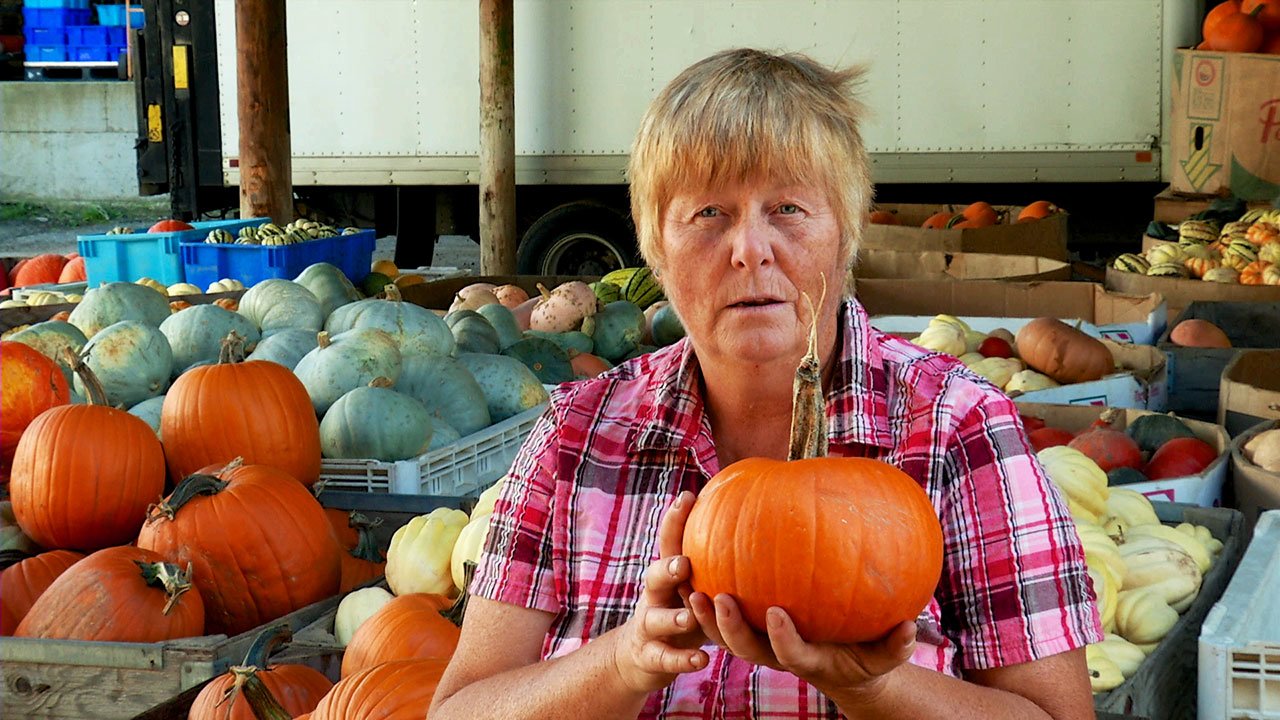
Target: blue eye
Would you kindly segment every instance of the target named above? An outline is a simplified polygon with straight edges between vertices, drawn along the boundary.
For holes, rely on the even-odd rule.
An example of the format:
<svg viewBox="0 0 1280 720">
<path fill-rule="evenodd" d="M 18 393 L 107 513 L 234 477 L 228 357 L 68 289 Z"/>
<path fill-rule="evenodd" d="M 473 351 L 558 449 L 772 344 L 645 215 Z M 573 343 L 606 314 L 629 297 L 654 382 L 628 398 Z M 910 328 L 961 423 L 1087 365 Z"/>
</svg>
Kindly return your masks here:
<svg viewBox="0 0 1280 720">
<path fill-rule="evenodd" d="M 716 217 L 719 215 L 719 210 L 714 207 L 706 207 L 699 211 L 698 214 L 699 217 L 707 218 Z"/>
<path fill-rule="evenodd" d="M 783 204 L 778 207 L 778 211 L 780 214 L 789 215 L 799 213 L 801 208 L 794 204 Z"/>
</svg>

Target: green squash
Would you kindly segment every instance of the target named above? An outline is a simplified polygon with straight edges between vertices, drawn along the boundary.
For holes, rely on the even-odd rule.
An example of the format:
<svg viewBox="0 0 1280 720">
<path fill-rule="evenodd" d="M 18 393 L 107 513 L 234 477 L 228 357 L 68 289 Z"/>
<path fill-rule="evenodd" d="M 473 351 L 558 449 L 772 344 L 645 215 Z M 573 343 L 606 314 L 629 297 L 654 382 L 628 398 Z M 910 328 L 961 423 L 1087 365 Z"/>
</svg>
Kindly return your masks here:
<svg viewBox="0 0 1280 720">
<path fill-rule="evenodd" d="M 1144 452 L 1153 453 L 1170 440 L 1181 437 L 1196 437 L 1195 433 L 1184 423 L 1172 414 L 1150 414 L 1140 416 L 1126 428 L 1126 432 Z"/>
<path fill-rule="evenodd" d="M 642 310 L 635 304 L 624 300 L 608 304 L 594 315 L 590 316 L 583 321 L 582 331 L 592 338 L 596 354 L 612 362 L 616 362 L 626 357 L 634 350 L 644 335 L 646 321 Z"/>
<path fill-rule="evenodd" d="M 319 301 L 323 313 L 327 318 L 337 307 L 361 300 L 363 296 L 341 270 L 332 264 L 322 262 L 313 264 L 304 269 L 293 281 L 311 291 Z"/>
<path fill-rule="evenodd" d="M 375 272 L 371 272 L 361 280 L 360 288 L 365 296 L 372 298 L 383 293 L 386 286 L 393 283 L 393 279 L 382 273 Z"/>
<path fill-rule="evenodd" d="M 325 414 L 319 426 L 321 450 L 323 457 L 345 459 L 367 458 L 388 462 L 410 459 L 421 454 L 429 447 L 434 427 L 426 407 L 417 399 L 391 389 L 387 378 L 378 378 L 372 386 L 356 388 L 340 397 Z"/>
<path fill-rule="evenodd" d="M 467 436 L 492 424 L 485 395 L 475 378 L 461 362 L 449 356 L 405 356 L 395 389 L 416 398 L 422 402 L 433 416 L 448 424 L 462 436 Z"/>
<path fill-rule="evenodd" d="M 1118 486 L 1138 483 L 1149 482 L 1149 479 L 1141 472 L 1135 469 L 1128 467 L 1117 467 L 1107 473 L 1107 482 L 1108 486 Z"/>
<path fill-rule="evenodd" d="M 653 315 L 652 328 L 652 339 L 655 345 L 662 347 L 673 344 L 685 336 L 685 330 L 680 319 L 672 305 L 668 304 L 658 309 Z"/>
<path fill-rule="evenodd" d="M 302 358 L 317 347 L 317 333 L 308 330 L 296 329 L 288 329 L 279 331 L 259 342 L 252 352 L 247 356 L 245 360 L 260 360 L 274 362 L 291 370 L 295 369 Z"/>
<path fill-rule="evenodd" d="M 622 289 L 619 285 L 609 282 L 598 281 L 589 284 L 590 289 L 594 292 L 601 306 L 622 299 Z"/>
<path fill-rule="evenodd" d="M 481 315 L 473 311 L 466 310 L 451 313 L 447 320 L 456 343 L 456 353 L 481 353 L 496 354 L 500 352 L 500 343 L 497 332 L 491 324 Z"/>
<path fill-rule="evenodd" d="M 432 415 L 432 421 L 434 430 L 427 451 L 433 451 L 450 445 L 461 440 L 462 435 L 448 423 Z"/>
<path fill-rule="evenodd" d="M 171 315 L 168 297 L 149 287 L 126 282 L 114 282 L 88 289 L 83 298 L 70 313 L 69 322 L 82 331 L 86 338 L 91 338 L 104 328 L 122 321 L 134 321 L 157 327 Z"/>
<path fill-rule="evenodd" d="M 202 361 L 214 362 L 218 360 L 223 340 L 233 331 L 245 339 L 245 349 L 253 349 L 259 341 L 259 330 L 247 317 L 215 305 L 196 305 L 173 314 L 160 325 L 159 329 L 169 342 L 173 355 L 173 377 Z"/>
<path fill-rule="evenodd" d="M 565 351 L 553 342 L 539 338 L 526 338 L 504 349 L 502 354 L 519 360 L 532 370 L 542 383 L 553 385 L 574 380 L 575 376 L 569 357 Z"/>
<path fill-rule="evenodd" d="M 238 312 L 249 319 L 260 329 L 262 339 L 280 331 L 292 328 L 318 332 L 324 325 L 325 316 L 317 298 L 309 289 L 291 281 L 277 278 L 261 281 L 245 292 L 239 302 Z"/>
<path fill-rule="evenodd" d="M 11 335 L 8 340 L 28 345 L 54 361 L 62 371 L 69 385 L 73 383 L 73 373 L 63 360 L 64 350 L 68 349 L 78 354 L 86 343 L 87 339 L 81 330 L 68 322 L 58 321 L 44 321 Z"/>
<path fill-rule="evenodd" d="M 294 372 L 306 388 L 318 415 L 323 416 L 339 398 L 354 389 L 367 386 L 377 377 L 385 377 L 394 382 L 399 377 L 402 361 L 398 343 L 388 332 L 374 328 L 357 328 L 331 337 L 326 331 L 318 336 L 318 346 L 300 360 Z"/>
<path fill-rule="evenodd" d="M 488 304 L 480 307 L 475 311 L 490 324 L 496 333 L 500 350 L 504 350 L 522 339 L 522 335 L 514 315 L 509 309 L 500 304 Z"/>
<path fill-rule="evenodd" d="M 549 398 L 547 391 L 534 373 L 520 361 L 508 356 L 471 353 L 460 353 L 458 359 L 475 378 L 485 396 L 491 420 L 496 423 L 546 403 Z"/>
<path fill-rule="evenodd" d="M 161 432 L 161 414 L 163 403 L 165 396 L 161 395 L 143 401 L 128 409 L 129 413 L 144 420 L 155 432 L 158 438 Z"/>
<path fill-rule="evenodd" d="M 155 326 L 135 321 L 122 321 L 106 327 L 89 339 L 84 349 L 88 354 L 86 362 L 103 386 L 108 404 L 115 407 L 131 407 L 147 399 L 163 394 L 168 387 L 173 368 L 173 355 L 166 337 Z M 82 395 L 88 394 L 78 375 L 75 380 L 75 388 Z"/>
<path fill-rule="evenodd" d="M 594 354 L 594 343 L 591 337 L 585 333 L 576 330 L 562 333 L 556 333 L 534 330 L 529 330 L 524 333 L 525 337 L 541 338 L 553 342 L 570 355 L 579 354 Z"/>
<path fill-rule="evenodd" d="M 325 324 L 326 331 L 333 335 L 360 328 L 380 329 L 392 335 L 404 354 L 450 355 L 454 350 L 454 339 L 444 321 L 429 310 L 417 305 L 400 300 L 397 295 L 390 299 L 371 298 L 339 307 L 328 318 Z"/>
</svg>

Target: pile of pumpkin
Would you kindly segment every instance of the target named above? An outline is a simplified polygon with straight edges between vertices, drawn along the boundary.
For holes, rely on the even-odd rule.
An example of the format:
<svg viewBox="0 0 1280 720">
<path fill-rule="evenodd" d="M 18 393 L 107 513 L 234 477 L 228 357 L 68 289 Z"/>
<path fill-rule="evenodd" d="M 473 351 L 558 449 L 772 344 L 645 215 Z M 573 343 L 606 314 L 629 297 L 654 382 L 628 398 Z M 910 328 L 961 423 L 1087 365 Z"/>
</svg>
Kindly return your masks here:
<svg viewBox="0 0 1280 720">
<path fill-rule="evenodd" d="M 1024 325 L 1016 335 L 1000 327 L 988 333 L 974 330 L 961 319 L 948 315 L 938 315 L 933 318 L 921 334 L 908 339 L 921 347 L 955 356 L 972 371 L 1008 393 L 1024 393 L 1099 379 L 1114 372 L 1116 362 L 1106 345 L 1078 329 L 1053 318 L 1038 318 Z"/>
<path fill-rule="evenodd" d="M 1173 527 L 1162 524 L 1150 502 L 1142 494 L 1126 488 L 1109 488 L 1107 474 L 1087 455 L 1075 448 L 1063 445 L 1041 449 L 1037 455 L 1051 481 L 1058 487 L 1064 497 L 1080 538 L 1106 636 L 1103 641 L 1086 648 L 1091 684 L 1095 693 L 1113 689 L 1136 673 L 1146 656 L 1150 655 L 1196 599 L 1203 578 L 1224 546 L 1206 527 L 1183 523 Z"/>
<path fill-rule="evenodd" d="M 1280 0 L 1228 0 L 1215 6 L 1206 16 L 1202 25 L 1202 41 L 1197 49 L 1230 52 L 1280 54 Z"/>
<path fill-rule="evenodd" d="M 1254 209 L 1237 220 L 1220 225 L 1210 218 L 1185 220 L 1177 226 L 1178 241 L 1155 244 L 1143 254 L 1127 253 L 1118 256 L 1113 263 L 1114 268 L 1123 272 L 1145 274 L 1149 276 L 1199 279 L 1210 282 L 1250 285 L 1280 285 L 1280 210 L 1266 210 Z"/>
<path fill-rule="evenodd" d="M 32 305 L 51 304 L 55 301 L 75 302 L 75 300 L 62 300 L 62 293 L 34 292 L 27 300 L 19 302 L 11 299 L 12 289 L 41 285 L 82 282 L 86 280 L 85 261 L 78 253 L 73 252 L 66 255 L 47 253 L 20 260 L 9 270 L 0 262 L 0 297 L 7 298 L 0 302 L 0 308 Z"/>
<path fill-rule="evenodd" d="M 928 217 L 919 227 L 927 229 L 975 229 L 1008 222 L 1010 220 L 1008 211 L 1001 211 L 985 201 L 979 201 L 968 205 L 958 212 L 940 211 Z M 1024 206 L 1013 221 L 1017 223 L 1024 223 L 1042 219 L 1059 212 L 1058 207 L 1046 200 L 1040 200 Z M 867 217 L 870 224 L 903 225 L 896 212 L 882 209 L 873 209 Z"/>
</svg>

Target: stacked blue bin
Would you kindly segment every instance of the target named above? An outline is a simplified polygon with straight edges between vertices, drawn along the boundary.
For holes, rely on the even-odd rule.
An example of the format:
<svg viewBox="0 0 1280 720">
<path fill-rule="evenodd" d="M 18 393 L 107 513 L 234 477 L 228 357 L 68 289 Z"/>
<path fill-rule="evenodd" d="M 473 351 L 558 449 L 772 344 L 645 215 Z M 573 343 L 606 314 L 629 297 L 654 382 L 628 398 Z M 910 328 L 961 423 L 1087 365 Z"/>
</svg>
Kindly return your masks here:
<svg viewBox="0 0 1280 720">
<path fill-rule="evenodd" d="M 69 28 L 87 25 L 92 17 L 88 0 L 26 0 L 23 10 L 25 53 L 28 62 L 63 62 L 70 59 Z"/>
</svg>

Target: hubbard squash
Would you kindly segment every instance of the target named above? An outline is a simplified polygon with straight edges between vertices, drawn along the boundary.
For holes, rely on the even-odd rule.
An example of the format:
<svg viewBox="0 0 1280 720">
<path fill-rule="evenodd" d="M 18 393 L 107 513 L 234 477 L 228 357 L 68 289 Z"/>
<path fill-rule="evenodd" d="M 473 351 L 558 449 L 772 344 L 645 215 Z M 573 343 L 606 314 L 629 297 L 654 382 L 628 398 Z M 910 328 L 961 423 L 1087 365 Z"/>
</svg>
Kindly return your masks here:
<svg viewBox="0 0 1280 720">
<path fill-rule="evenodd" d="M 447 326 L 442 319 L 423 307 L 402 300 L 398 290 L 393 284 L 387 291 L 386 299 L 371 298 L 340 307 L 325 321 L 325 330 L 333 337 L 350 330 L 365 329 L 375 329 L 384 331 L 389 334 L 402 354 L 451 355 L 454 351 L 455 341 Z"/>
<path fill-rule="evenodd" d="M 502 354 L 520 360 L 537 376 L 541 383 L 551 385 L 572 381 L 574 377 L 574 371 L 567 353 L 553 342 L 534 337 L 522 339 L 503 350 Z"/>
<path fill-rule="evenodd" d="M 294 371 L 307 390 L 317 414 L 323 416 L 340 397 L 354 389 L 366 386 L 376 378 L 385 377 L 393 382 L 399 377 L 402 361 L 400 346 L 392 335 L 383 330 L 369 327 L 361 327 L 332 336 L 326 331 L 317 335 L 318 346 L 300 360 Z"/>
<path fill-rule="evenodd" d="M 162 411 L 165 395 L 155 397 L 145 400 L 128 409 L 129 413 L 145 421 L 155 432 L 159 438 L 161 431 L 161 421 Z"/>
<path fill-rule="evenodd" d="M 171 315 L 167 297 L 146 287 L 132 283 L 115 282 L 104 284 L 96 288 L 89 288 L 81 302 L 71 311 L 68 321 L 82 331 L 86 338 L 91 338 L 102 329 L 121 321 L 130 320 L 157 327 Z"/>
<path fill-rule="evenodd" d="M 269 337 L 259 342 L 246 359 L 273 362 L 293 371 L 302 358 L 317 347 L 317 333 L 303 329 L 284 329 L 276 332 Z"/>
<path fill-rule="evenodd" d="M 1032 321 L 1019 330 L 1016 339 L 1016 348 L 1019 356 L 1028 366 L 1063 384 L 1086 382 L 1099 379 L 1114 371 L 1114 360 L 1110 352 L 1102 342 L 1054 318 L 1039 318 Z"/>
<path fill-rule="evenodd" d="M 332 264 L 322 262 L 309 265 L 292 281 L 310 290 L 320 303 L 321 311 L 326 318 L 338 307 L 361 300 L 362 296 L 353 284 L 341 270 Z"/>
<path fill-rule="evenodd" d="M 413 458 L 423 453 L 429 445 L 433 431 L 432 419 L 426 407 L 414 397 L 391 389 L 392 382 L 383 376 L 370 381 L 369 386 L 356 388 L 343 395 L 329 408 L 319 426 L 321 451 L 325 458 L 366 458 L 389 462 Z"/>
<path fill-rule="evenodd" d="M 318 298 L 304 286 L 285 279 L 268 279 L 254 285 L 240 298 L 238 312 L 253 322 L 260 330 L 263 338 L 285 329 L 293 328 L 314 331 L 319 331 L 324 325 L 325 317 Z"/>
<path fill-rule="evenodd" d="M 592 338 L 595 353 L 611 362 L 618 362 L 634 351 L 645 334 L 646 320 L 643 311 L 636 305 L 624 299 L 607 305 L 599 311 L 585 318 L 582 322 L 582 331 Z"/>
<path fill-rule="evenodd" d="M 217 306 L 205 304 L 193 306 L 184 312 L 176 313 L 160 324 L 160 331 L 168 341 L 173 354 L 173 370 L 172 375 L 175 379 L 185 371 L 198 363 L 210 363 L 218 360 L 223 340 L 233 331 L 243 338 L 245 350 L 250 351 L 257 345 L 260 335 L 257 326 L 244 316 Z"/>
<path fill-rule="evenodd" d="M 467 368 L 454 357 L 411 355 L 403 359 L 400 376 L 395 385 L 395 389 L 421 401 L 433 417 L 446 423 L 464 437 L 491 425 L 491 419 L 484 391 Z"/>
<path fill-rule="evenodd" d="M 507 356 L 463 353 L 456 358 L 475 378 L 485 396 L 489 414 L 492 422 L 498 422 L 548 402 L 548 393 L 536 375 L 520 361 Z"/>
<path fill-rule="evenodd" d="M 103 329 L 88 340 L 83 351 L 88 365 L 101 383 L 108 405 L 128 407 L 164 393 L 173 374 L 174 357 L 167 338 L 157 327 L 135 321 L 122 321 Z M 86 391 L 82 378 L 76 378 L 75 389 L 83 395 Z"/>
<path fill-rule="evenodd" d="M 495 328 L 481 315 L 473 310 L 459 309 L 449 313 L 444 319 L 455 340 L 457 353 L 497 354 L 500 350 L 501 342 Z"/>
</svg>

